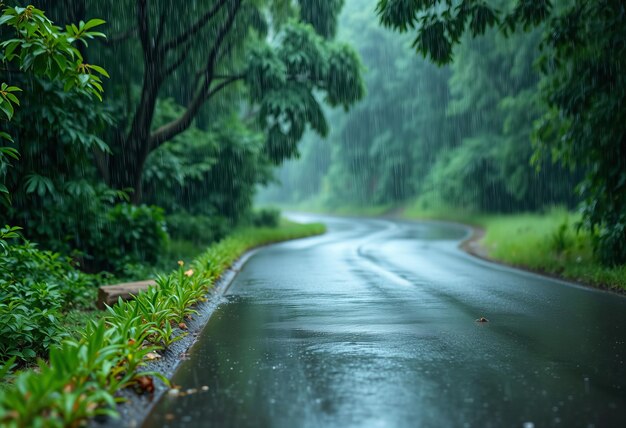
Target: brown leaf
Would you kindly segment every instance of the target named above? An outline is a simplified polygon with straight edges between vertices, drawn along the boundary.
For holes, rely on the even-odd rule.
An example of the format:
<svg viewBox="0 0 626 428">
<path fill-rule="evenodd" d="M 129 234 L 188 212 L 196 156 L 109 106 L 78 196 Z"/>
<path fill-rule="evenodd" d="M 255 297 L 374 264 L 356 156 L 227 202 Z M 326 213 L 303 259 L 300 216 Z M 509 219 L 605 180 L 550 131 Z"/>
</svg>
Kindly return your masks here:
<svg viewBox="0 0 626 428">
<path fill-rule="evenodd" d="M 146 359 L 150 361 L 155 360 L 161 358 L 161 357 L 162 356 L 155 352 L 148 352 L 150 353 L 146 354 Z"/>
<path fill-rule="evenodd" d="M 143 392 L 153 393 L 155 389 L 154 384 L 152 377 L 148 376 L 140 376 L 135 379 L 136 383 L 136 386 Z"/>
</svg>

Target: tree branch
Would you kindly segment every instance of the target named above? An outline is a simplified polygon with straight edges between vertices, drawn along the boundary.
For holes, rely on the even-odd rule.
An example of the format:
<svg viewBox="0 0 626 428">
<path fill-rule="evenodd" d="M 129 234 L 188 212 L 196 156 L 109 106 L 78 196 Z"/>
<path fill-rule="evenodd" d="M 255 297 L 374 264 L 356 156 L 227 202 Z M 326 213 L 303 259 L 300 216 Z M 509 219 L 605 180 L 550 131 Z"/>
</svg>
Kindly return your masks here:
<svg viewBox="0 0 626 428">
<path fill-rule="evenodd" d="M 185 60 L 188 57 L 191 43 L 187 42 L 182 48 L 180 54 L 176 60 L 168 67 L 163 74 L 165 78 L 166 77 L 173 73 Z"/>
<path fill-rule="evenodd" d="M 210 20 L 214 17 L 227 2 L 229 0 L 219 0 L 216 4 L 197 20 L 194 24 L 190 26 L 188 30 L 177 37 L 165 43 L 161 49 L 162 52 L 166 52 L 177 47 L 186 42 L 194 35 L 207 25 Z"/>
<path fill-rule="evenodd" d="M 130 38 L 138 34 L 137 28 L 133 28 L 124 32 L 105 38 L 107 39 L 101 38 L 97 38 L 97 40 L 106 46 L 111 47 L 116 46 L 124 42 Z"/>
<path fill-rule="evenodd" d="M 144 52 L 144 56 L 148 56 L 152 49 L 150 45 L 149 23 L 147 11 L 147 0 L 137 0 L 137 15 L 139 35 Z"/>
<path fill-rule="evenodd" d="M 160 46 L 164 31 L 164 28 L 166 20 L 166 9 L 164 6 L 161 11 L 161 14 L 159 20 L 159 26 L 157 30 L 156 39 L 156 49 Z"/>
<path fill-rule="evenodd" d="M 237 81 L 245 79 L 245 75 L 241 74 L 242 75 L 237 75 L 226 77 L 218 84 L 211 88 L 207 95 L 207 100 L 211 98 L 216 94 L 231 84 Z"/>
<path fill-rule="evenodd" d="M 193 119 L 201 107 L 205 102 L 224 89 L 236 82 L 245 78 L 245 75 L 236 75 L 224 80 L 210 89 L 207 93 L 201 100 L 196 96 L 192 101 L 183 115 L 179 118 L 157 129 L 151 136 L 151 147 L 156 148 L 183 132 L 190 126 Z"/>
<path fill-rule="evenodd" d="M 202 106 L 207 100 L 225 87 L 234 82 L 243 78 L 243 75 L 232 76 L 230 79 L 226 79 L 218 85 L 212 90 L 211 86 L 214 79 L 214 70 L 219 52 L 220 48 L 233 26 L 237 14 L 240 8 L 242 0 L 234 0 L 231 10 L 226 21 L 217 36 L 213 46 L 209 54 L 206 65 L 202 74 L 205 78 L 182 116 L 156 130 L 150 137 L 150 147 L 155 148 L 184 131 L 189 127 Z"/>
<path fill-rule="evenodd" d="M 204 93 L 205 97 L 208 92 L 214 76 L 214 69 L 221 48 L 227 35 L 230 31 L 233 25 L 237 13 L 241 4 L 241 0 L 235 0 L 235 2 L 232 13 L 230 13 L 226 22 L 218 34 L 215 42 L 210 52 L 204 71 L 199 77 L 204 77 L 204 81 L 201 87 L 200 93 Z"/>
</svg>

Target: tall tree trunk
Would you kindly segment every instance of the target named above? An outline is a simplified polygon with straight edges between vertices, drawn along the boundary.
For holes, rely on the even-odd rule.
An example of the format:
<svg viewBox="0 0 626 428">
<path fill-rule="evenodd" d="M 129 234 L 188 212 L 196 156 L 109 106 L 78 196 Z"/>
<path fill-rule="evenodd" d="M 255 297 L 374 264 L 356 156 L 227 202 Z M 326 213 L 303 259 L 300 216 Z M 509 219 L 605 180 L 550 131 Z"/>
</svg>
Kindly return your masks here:
<svg viewBox="0 0 626 428">
<path fill-rule="evenodd" d="M 161 58 L 156 50 L 150 49 L 144 53 L 144 71 L 141 98 L 137 106 L 130 129 L 126 135 L 120 132 L 120 138 L 116 145 L 119 151 L 112 158 L 110 164 L 110 183 L 113 187 L 123 189 L 130 188 L 133 192 L 130 199 L 134 205 L 142 202 L 142 174 L 145 163 L 149 154 L 152 150 L 151 128 L 159 92 L 163 82 L 163 73 L 161 67 Z"/>
</svg>

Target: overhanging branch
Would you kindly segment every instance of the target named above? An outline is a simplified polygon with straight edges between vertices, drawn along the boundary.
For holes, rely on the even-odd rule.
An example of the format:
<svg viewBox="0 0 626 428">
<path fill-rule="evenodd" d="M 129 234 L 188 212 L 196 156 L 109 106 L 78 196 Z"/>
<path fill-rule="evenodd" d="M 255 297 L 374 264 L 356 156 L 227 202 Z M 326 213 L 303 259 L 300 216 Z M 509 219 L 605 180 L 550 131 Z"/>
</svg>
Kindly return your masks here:
<svg viewBox="0 0 626 428">
<path fill-rule="evenodd" d="M 244 79 L 245 75 L 236 75 L 226 78 L 209 90 L 201 100 L 196 95 L 183 115 L 177 119 L 157 129 L 150 137 L 151 147 L 155 148 L 170 140 L 187 129 L 191 124 L 195 116 L 203 104 L 212 97 L 237 81 Z"/>
<path fill-rule="evenodd" d="M 193 36 L 206 26 L 212 19 L 229 0 L 219 0 L 216 4 L 198 19 L 194 24 L 190 26 L 188 30 L 171 40 L 165 43 L 161 49 L 163 53 L 180 46 L 181 44 L 185 43 Z"/>
<path fill-rule="evenodd" d="M 242 0 L 233 0 L 228 16 L 224 24 L 218 33 L 214 43 L 209 53 L 206 65 L 202 74 L 203 80 L 182 116 L 156 130 L 150 137 L 150 147 L 155 148 L 184 131 L 189 127 L 202 106 L 208 99 L 227 86 L 238 80 L 243 79 L 243 75 L 232 76 L 225 79 L 213 88 L 211 88 L 214 78 L 215 66 L 221 47 L 232 28 L 237 14 L 240 8 Z"/>
<path fill-rule="evenodd" d="M 145 56 L 149 56 L 152 51 L 152 47 L 149 41 L 150 37 L 149 30 L 149 22 L 147 10 L 147 0 L 137 0 L 137 16 L 139 35 L 143 50 Z"/>
</svg>

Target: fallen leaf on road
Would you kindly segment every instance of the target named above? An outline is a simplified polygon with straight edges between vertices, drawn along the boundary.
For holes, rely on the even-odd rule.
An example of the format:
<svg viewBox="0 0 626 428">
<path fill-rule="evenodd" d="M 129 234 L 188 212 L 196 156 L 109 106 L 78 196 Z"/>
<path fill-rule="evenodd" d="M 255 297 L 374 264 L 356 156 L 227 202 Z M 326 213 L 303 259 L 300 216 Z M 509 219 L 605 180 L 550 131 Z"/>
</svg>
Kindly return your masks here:
<svg viewBox="0 0 626 428">
<path fill-rule="evenodd" d="M 148 376 L 140 376 L 135 379 L 137 388 L 142 392 L 144 392 L 153 393 L 155 389 L 154 384 L 152 377 Z"/>
</svg>

